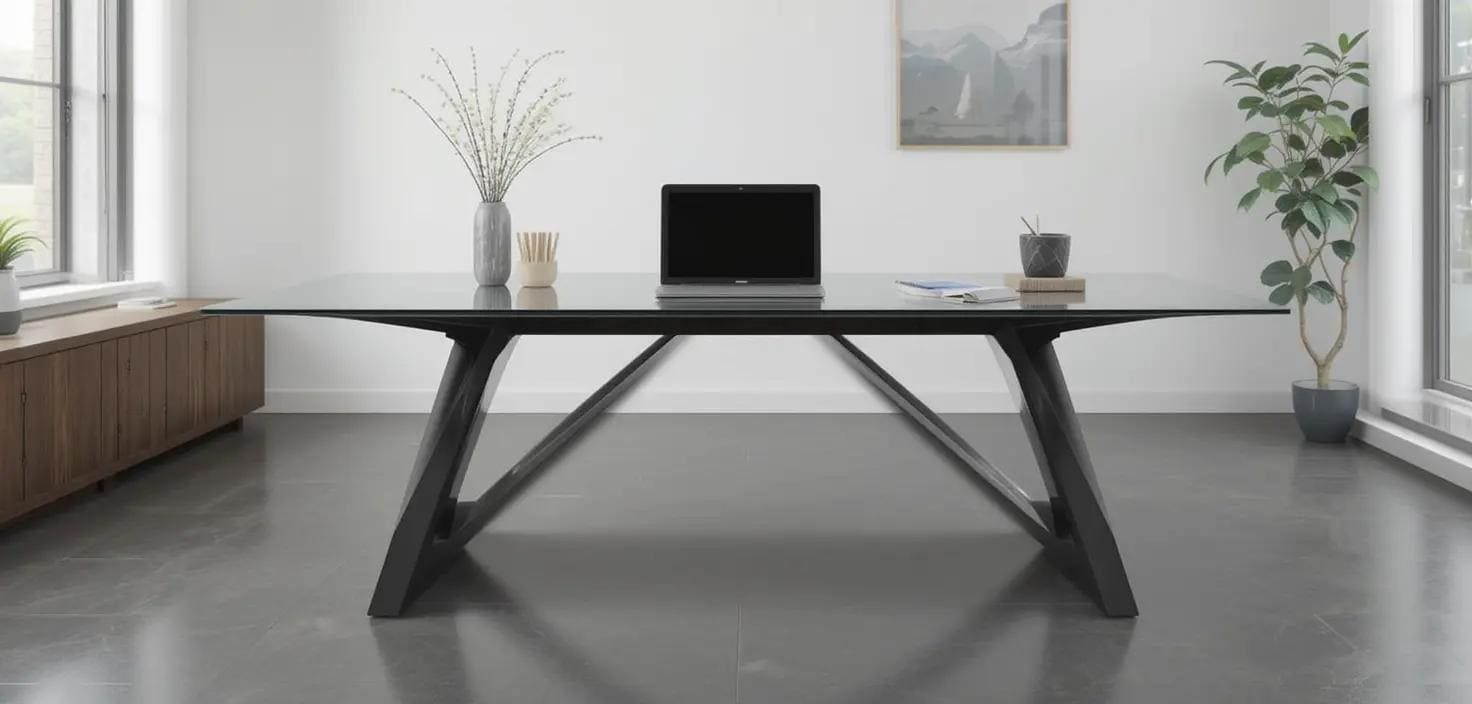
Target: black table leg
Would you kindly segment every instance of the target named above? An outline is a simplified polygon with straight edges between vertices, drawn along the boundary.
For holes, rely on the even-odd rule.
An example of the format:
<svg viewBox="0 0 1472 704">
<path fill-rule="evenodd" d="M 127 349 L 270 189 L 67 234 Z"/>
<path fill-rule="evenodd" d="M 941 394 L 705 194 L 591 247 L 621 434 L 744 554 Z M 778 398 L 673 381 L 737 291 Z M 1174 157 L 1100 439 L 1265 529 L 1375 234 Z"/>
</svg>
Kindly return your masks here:
<svg viewBox="0 0 1472 704">
<path fill-rule="evenodd" d="M 398 616 L 462 550 L 464 545 L 525 491 L 558 453 L 584 431 L 615 400 L 634 385 L 671 344 L 676 336 L 660 337 L 584 401 L 475 501 L 458 501 L 459 490 L 482 427 L 487 406 L 510 355 L 515 336 L 493 330 L 482 339 L 456 339 L 456 343 L 448 361 L 411 478 L 398 525 L 395 529 L 369 610 L 370 616 L 389 617 Z"/>
<path fill-rule="evenodd" d="M 515 337 L 493 329 L 477 339 L 453 338 L 454 342 L 414 466 L 409 485 L 368 612 L 372 616 L 399 616 L 435 570 L 434 538 L 447 532 L 453 520 L 457 495 L 480 432 L 489 398 L 508 360 Z"/>
<path fill-rule="evenodd" d="M 1138 615 L 1136 605 L 1102 502 L 1069 395 L 1050 343 L 1058 334 L 1005 330 L 993 337 L 1005 357 L 1003 366 L 1016 371 L 1010 382 L 1021 406 L 1023 424 L 1035 453 L 1050 498 L 1044 501 L 1032 500 L 1021 487 L 995 467 L 917 397 L 846 337 L 835 336 L 839 349 L 858 371 L 921 429 L 960 462 L 966 476 L 1011 519 L 1042 544 L 1049 560 L 1095 599 L 1106 615 L 1121 617 Z"/>
<path fill-rule="evenodd" d="M 1139 613 L 1104 504 L 1067 387 L 1052 344 L 1055 331 L 1006 330 L 994 336 L 1015 372 L 1024 420 L 1050 494 L 1054 529 L 1061 543 L 1049 549 L 1060 552 L 1065 568 L 1072 568 L 1089 587 L 1100 607 L 1110 617 L 1132 617 Z"/>
</svg>

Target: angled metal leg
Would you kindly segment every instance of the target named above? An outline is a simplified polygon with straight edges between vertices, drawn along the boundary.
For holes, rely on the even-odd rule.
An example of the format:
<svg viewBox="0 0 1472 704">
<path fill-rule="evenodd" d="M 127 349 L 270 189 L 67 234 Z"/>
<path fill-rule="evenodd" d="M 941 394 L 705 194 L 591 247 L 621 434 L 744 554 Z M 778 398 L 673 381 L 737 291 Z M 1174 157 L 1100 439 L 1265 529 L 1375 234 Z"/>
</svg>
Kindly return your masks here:
<svg viewBox="0 0 1472 704">
<path fill-rule="evenodd" d="M 435 534 L 443 532 L 454 503 L 483 422 L 490 388 L 498 382 L 516 338 L 498 330 L 491 330 L 481 339 L 455 339 L 414 466 L 409 485 L 369 609 L 371 616 L 398 616 L 421 589 L 429 575 Z"/>
<path fill-rule="evenodd" d="M 1139 614 L 1132 590 L 1103 501 L 1072 402 L 1052 344 L 1057 333 L 1022 331 L 999 332 L 994 338 L 1010 361 L 1022 399 L 1023 412 L 1030 421 L 1029 431 L 1048 484 L 1057 527 L 1068 542 L 1059 548 L 1061 561 L 1070 563 L 1090 588 L 1101 609 L 1109 616 L 1130 617 Z"/>
<path fill-rule="evenodd" d="M 863 375 L 900 410 L 970 470 L 965 474 L 1007 515 L 1045 547 L 1045 554 L 1055 566 L 1093 597 L 1108 616 L 1135 616 L 1137 609 L 1099 493 L 1066 386 L 1051 347 L 1051 336 L 1026 342 L 1015 331 L 997 335 L 999 345 L 1016 374 L 1012 381 L 1020 395 L 1024 423 L 1050 496 L 1047 501 L 1036 501 L 985 459 L 933 411 L 848 339 L 835 335 L 839 348 Z"/>
<path fill-rule="evenodd" d="M 521 495 L 562 448 L 576 437 L 625 391 L 633 387 L 654 361 L 664 353 L 676 336 L 670 335 L 658 339 L 571 412 L 477 500 L 472 502 L 463 502 L 457 507 L 454 532 L 448 539 L 452 545 L 462 545 L 487 525 Z"/>
<path fill-rule="evenodd" d="M 963 475 L 978 486 L 988 498 L 1034 538 L 1045 544 L 1049 543 L 1053 537 L 1053 530 L 1022 488 L 994 467 L 932 410 L 853 343 L 843 336 L 833 336 L 835 340 L 861 374 L 900 410 L 960 460 L 969 471 Z"/>
<path fill-rule="evenodd" d="M 408 491 L 369 610 L 369 616 L 397 617 L 460 552 L 465 544 L 522 493 L 555 456 L 622 393 L 633 386 L 652 361 L 659 357 L 676 336 L 662 336 L 581 404 L 476 501 L 462 502 L 456 500 L 479 435 L 490 398 L 508 359 L 514 338 L 494 331 L 482 342 L 455 342 L 425 434 Z"/>
</svg>

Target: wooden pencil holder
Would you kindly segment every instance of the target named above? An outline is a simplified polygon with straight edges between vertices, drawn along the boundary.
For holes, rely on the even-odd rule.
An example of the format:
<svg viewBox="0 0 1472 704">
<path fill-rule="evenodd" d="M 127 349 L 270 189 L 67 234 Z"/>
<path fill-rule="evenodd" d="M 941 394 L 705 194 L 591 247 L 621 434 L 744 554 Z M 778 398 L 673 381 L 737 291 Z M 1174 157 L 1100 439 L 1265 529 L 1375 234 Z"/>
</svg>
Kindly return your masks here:
<svg viewBox="0 0 1472 704">
<path fill-rule="evenodd" d="M 521 285 L 528 287 L 549 287 L 555 283 L 558 273 L 558 265 L 556 261 L 547 261 L 543 262 L 521 262 Z"/>
<path fill-rule="evenodd" d="M 553 232 L 521 232 L 517 237 L 521 258 L 520 266 L 521 270 L 520 281 L 522 286 L 535 288 L 552 286 L 558 276 L 557 251 L 560 235 Z"/>
</svg>

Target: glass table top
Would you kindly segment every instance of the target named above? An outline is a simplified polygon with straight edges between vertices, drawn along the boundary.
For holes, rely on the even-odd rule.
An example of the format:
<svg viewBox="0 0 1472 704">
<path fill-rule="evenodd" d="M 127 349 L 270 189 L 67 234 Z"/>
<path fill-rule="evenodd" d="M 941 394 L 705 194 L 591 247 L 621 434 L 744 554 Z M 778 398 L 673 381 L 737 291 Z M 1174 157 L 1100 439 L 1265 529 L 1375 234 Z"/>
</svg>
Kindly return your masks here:
<svg viewBox="0 0 1472 704">
<path fill-rule="evenodd" d="M 1140 316 L 1283 314 L 1289 310 L 1260 299 L 1158 274 L 1088 274 L 1086 293 L 1024 293 L 1022 300 L 987 304 L 962 304 L 903 295 L 893 286 L 896 279 L 947 279 L 1002 286 L 1003 274 L 828 274 L 822 279 L 826 297 L 820 300 L 660 300 L 655 297 L 657 274 L 563 273 L 552 288 L 519 287 L 514 277 L 507 287 L 478 287 L 470 274 L 363 273 L 339 275 L 205 307 L 205 314 L 380 316 L 440 315 L 486 317 L 520 316 L 607 316 L 709 313 L 716 315 L 810 312 L 816 314 L 910 313 L 918 316 L 1011 317 L 1027 313 L 1076 315 L 1081 317 L 1117 315 Z"/>
</svg>

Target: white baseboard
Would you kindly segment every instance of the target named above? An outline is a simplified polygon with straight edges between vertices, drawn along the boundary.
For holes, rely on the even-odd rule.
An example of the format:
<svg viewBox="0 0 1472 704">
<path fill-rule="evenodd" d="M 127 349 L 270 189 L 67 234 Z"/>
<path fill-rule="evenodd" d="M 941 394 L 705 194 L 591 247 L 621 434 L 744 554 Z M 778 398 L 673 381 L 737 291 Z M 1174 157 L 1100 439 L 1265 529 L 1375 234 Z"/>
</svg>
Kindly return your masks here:
<svg viewBox="0 0 1472 704">
<path fill-rule="evenodd" d="M 695 390 L 640 390 L 621 400 L 610 412 L 631 413 L 888 413 L 894 409 L 876 393 L 858 390 L 771 391 Z M 1289 392 L 1243 391 L 1180 392 L 1172 391 L 1083 391 L 1073 394 L 1077 411 L 1085 413 L 1282 413 L 1291 411 Z M 268 389 L 265 413 L 427 413 L 432 403 L 434 390 L 329 390 Z M 588 390 L 554 390 L 538 391 L 504 390 L 498 392 L 490 409 L 494 413 L 566 413 L 587 397 Z M 1006 391 L 935 391 L 912 389 L 935 410 L 944 413 L 1010 413 L 1016 410 Z"/>
<path fill-rule="evenodd" d="M 1366 443 L 1465 490 L 1472 491 L 1472 455 L 1406 428 L 1386 419 L 1361 411 L 1358 416 L 1354 434 Z"/>
</svg>

